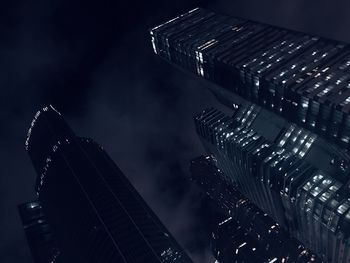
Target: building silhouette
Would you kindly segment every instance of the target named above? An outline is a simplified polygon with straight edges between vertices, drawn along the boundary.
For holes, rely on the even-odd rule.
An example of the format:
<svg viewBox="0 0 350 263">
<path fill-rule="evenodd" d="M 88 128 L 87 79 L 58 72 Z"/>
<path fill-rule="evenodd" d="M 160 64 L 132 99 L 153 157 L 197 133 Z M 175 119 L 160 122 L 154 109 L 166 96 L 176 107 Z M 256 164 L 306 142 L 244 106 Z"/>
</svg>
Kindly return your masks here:
<svg viewBox="0 0 350 263">
<path fill-rule="evenodd" d="M 63 119 L 60 113 L 51 106 L 42 109 L 35 115 L 26 140 L 26 148 L 38 175 L 36 185 L 37 195 L 46 218 L 49 223 L 62 258 L 66 262 L 92 262 L 126 262 L 130 263 L 143 262 L 192 262 L 176 241 L 148 206 L 129 181 L 99 144 L 90 139 L 77 137 Z"/>
<path fill-rule="evenodd" d="M 208 153 L 215 158 L 217 167 L 223 172 L 222 180 L 234 186 L 255 205 L 274 220 L 285 231 L 326 262 L 350 262 L 349 236 L 350 232 L 350 193 L 349 187 L 350 157 L 349 152 L 350 128 L 350 49 L 348 44 L 243 19 L 220 14 L 200 8 L 196 8 L 151 29 L 150 33 L 154 52 L 162 58 L 179 67 L 195 74 L 216 84 L 209 87 L 220 103 L 227 106 L 220 111 L 214 108 L 208 108 L 195 117 L 196 130 Z M 225 206 L 231 197 L 219 204 Z"/>
</svg>

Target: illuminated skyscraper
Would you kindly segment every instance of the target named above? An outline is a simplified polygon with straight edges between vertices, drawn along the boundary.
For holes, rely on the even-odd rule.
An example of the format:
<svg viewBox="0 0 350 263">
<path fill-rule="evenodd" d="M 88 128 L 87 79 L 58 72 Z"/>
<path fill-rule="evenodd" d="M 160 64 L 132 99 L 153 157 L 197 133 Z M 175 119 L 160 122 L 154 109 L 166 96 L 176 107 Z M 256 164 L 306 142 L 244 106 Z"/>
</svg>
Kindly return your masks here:
<svg viewBox="0 0 350 263">
<path fill-rule="evenodd" d="M 150 30 L 154 50 L 156 54 L 200 76 L 216 83 L 226 88 L 229 92 L 233 92 L 278 114 L 336 143 L 342 147 L 347 148 L 350 141 L 350 118 L 349 114 L 350 106 L 350 49 L 348 44 L 247 20 L 219 14 L 200 8 L 196 8 Z"/>
<path fill-rule="evenodd" d="M 217 167 L 223 172 L 223 179 L 236 187 L 246 197 L 279 224 L 283 229 L 326 262 L 350 262 L 350 156 L 348 151 L 350 140 L 350 49 L 348 44 L 246 20 L 219 14 L 200 8 L 196 8 L 150 30 L 154 52 L 162 58 L 221 86 L 212 85 L 210 89 L 222 104 L 227 106 L 224 112 L 211 108 L 205 110 L 195 118 L 197 132 L 209 154 L 215 157 Z M 223 195 L 221 205 L 226 205 L 233 200 Z"/>
<path fill-rule="evenodd" d="M 44 212 L 65 262 L 89 262 L 93 263 L 122 262 L 134 263 L 155 262 L 192 262 L 173 237 L 147 205 L 128 180 L 107 154 L 102 147 L 90 139 L 76 137 L 73 132 L 62 118 L 60 113 L 51 106 L 44 108 L 36 114 L 28 133 L 26 147 L 38 175 L 36 187 L 37 194 Z"/>
<path fill-rule="evenodd" d="M 350 210 L 349 197 L 346 174 L 342 169 L 344 162 L 342 153 L 320 138 L 305 130 L 287 122 L 278 122 L 278 119 L 269 118 L 268 112 L 260 112 L 261 109 L 240 106 L 233 112 L 233 116 L 229 116 L 215 109 L 207 109 L 195 118 L 197 131 L 208 151 L 216 157 L 218 167 L 224 172 L 222 178 L 232 185 L 236 185 L 239 190 L 263 211 L 269 215 L 294 237 L 298 239 L 308 248 L 319 255 L 324 261 L 339 262 L 349 256 Z M 232 197 L 223 197 L 228 202 L 232 201 Z"/>
</svg>

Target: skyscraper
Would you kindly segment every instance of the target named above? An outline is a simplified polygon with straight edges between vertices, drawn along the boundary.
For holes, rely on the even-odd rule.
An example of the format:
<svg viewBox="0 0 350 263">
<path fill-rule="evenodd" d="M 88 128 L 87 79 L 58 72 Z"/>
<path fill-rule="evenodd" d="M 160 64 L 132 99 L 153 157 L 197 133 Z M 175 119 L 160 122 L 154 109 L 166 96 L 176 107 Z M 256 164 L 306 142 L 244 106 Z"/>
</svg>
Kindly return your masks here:
<svg viewBox="0 0 350 263">
<path fill-rule="evenodd" d="M 233 185 L 253 203 L 275 220 L 283 229 L 326 262 L 350 262 L 350 194 L 349 190 L 350 156 L 348 151 L 350 139 L 350 88 L 350 50 L 348 44 L 251 21 L 219 14 L 200 8 L 196 8 L 150 30 L 154 52 L 162 58 L 221 86 L 210 86 L 211 90 L 221 103 L 228 107 L 223 112 L 210 107 L 195 117 L 196 129 L 208 153 L 215 157 L 217 167 L 223 172 L 223 180 Z"/>
<path fill-rule="evenodd" d="M 341 147 L 348 148 L 350 140 L 350 91 L 349 87 L 350 77 L 350 50 L 348 44 L 247 20 L 218 14 L 199 7 L 154 28 L 150 32 L 155 53 L 173 63 L 200 76 L 216 83 L 226 88 L 229 92 L 233 92 L 278 114 L 336 143 Z"/>
<path fill-rule="evenodd" d="M 342 153 L 311 133 L 293 124 L 284 123 L 286 127 L 282 125 L 277 126 L 273 119 L 258 113 L 254 107 L 238 107 L 233 116 L 229 116 L 215 109 L 207 109 L 195 118 L 197 131 L 206 147 L 217 159 L 217 165 L 223 172 L 226 181 L 236 185 L 239 190 L 261 209 L 268 214 L 294 237 L 298 239 L 307 247 L 319 255 L 325 261 L 340 262 L 349 256 L 348 234 L 350 233 L 348 226 L 350 221 L 349 198 L 346 173 L 341 174 Z M 271 136 L 262 136 L 259 131 L 263 131 Z"/>
<path fill-rule="evenodd" d="M 216 204 L 227 218 L 218 223 L 217 228 L 213 230 L 212 241 L 214 253 L 219 262 L 223 263 L 228 262 L 253 262 L 257 259 L 262 260 L 258 262 L 322 262 L 317 257 L 308 251 L 295 239 L 291 238 L 285 230 L 269 216 L 256 206 L 240 193 L 232 183 L 227 181 L 222 171 L 216 167 L 216 162 L 214 158 L 209 156 L 201 156 L 191 161 L 191 178 Z"/>
<path fill-rule="evenodd" d="M 60 251 L 65 262 L 114 262 L 143 262 L 192 262 L 173 237 L 147 205 L 128 180 L 99 144 L 90 139 L 77 137 L 62 118 L 61 114 L 50 105 L 37 112 L 34 118 L 25 144 L 33 164 L 38 174 L 36 186 L 37 195 Z"/>
</svg>

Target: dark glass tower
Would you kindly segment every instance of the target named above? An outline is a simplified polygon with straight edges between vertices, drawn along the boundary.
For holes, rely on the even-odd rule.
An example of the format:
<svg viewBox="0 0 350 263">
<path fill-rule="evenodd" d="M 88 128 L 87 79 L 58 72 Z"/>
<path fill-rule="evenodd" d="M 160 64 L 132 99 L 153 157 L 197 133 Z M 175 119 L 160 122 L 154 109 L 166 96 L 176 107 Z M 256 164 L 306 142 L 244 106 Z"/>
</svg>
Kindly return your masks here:
<svg viewBox="0 0 350 263">
<path fill-rule="evenodd" d="M 173 237 L 147 205 L 128 180 L 107 154 L 102 147 L 90 139 L 76 137 L 59 113 L 51 106 L 44 108 L 36 114 L 28 133 L 26 147 L 38 175 L 36 187 L 37 194 L 65 262 L 89 262 L 93 263 L 122 262 L 134 263 L 139 262 L 192 262 Z"/>
<path fill-rule="evenodd" d="M 224 113 L 213 108 L 205 110 L 195 118 L 197 132 L 209 154 L 215 157 L 217 166 L 223 173 L 223 180 L 234 186 L 255 205 L 274 220 L 286 231 L 326 262 L 350 262 L 350 151 L 350 48 L 348 44 L 251 21 L 219 14 L 200 8 L 196 8 L 150 30 L 154 51 L 162 58 L 221 86 L 212 85 L 210 88 L 221 103 L 227 106 Z M 225 201 L 229 203 L 231 197 L 222 197 Z"/>
</svg>

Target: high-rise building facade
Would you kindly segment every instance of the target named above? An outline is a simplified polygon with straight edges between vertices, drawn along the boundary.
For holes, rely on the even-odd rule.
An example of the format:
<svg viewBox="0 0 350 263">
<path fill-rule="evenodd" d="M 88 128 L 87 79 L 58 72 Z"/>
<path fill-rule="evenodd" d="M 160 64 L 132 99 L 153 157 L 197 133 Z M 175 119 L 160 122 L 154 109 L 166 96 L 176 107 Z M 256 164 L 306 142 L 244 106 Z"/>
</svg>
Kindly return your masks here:
<svg viewBox="0 0 350 263">
<path fill-rule="evenodd" d="M 77 137 L 62 118 L 61 114 L 51 106 L 42 109 L 36 114 L 28 133 L 26 148 L 38 175 L 36 186 L 37 195 L 60 251 L 62 256 L 66 262 L 114 263 L 119 262 L 137 263 L 151 262 L 192 262 L 176 241 L 148 206 L 118 167 L 106 153 L 101 146 L 90 139 Z"/>
<path fill-rule="evenodd" d="M 217 164 L 223 172 L 225 179 L 232 184 L 236 184 L 238 189 L 262 210 L 268 214 L 294 237 L 298 239 L 307 247 L 319 255 L 324 261 L 341 262 L 349 257 L 349 236 L 350 211 L 347 178 L 341 175 L 341 168 L 343 160 L 340 153 L 325 142 L 309 132 L 292 124 L 285 123 L 286 127 L 275 125 L 273 120 L 259 114 L 254 115 L 254 108 L 238 107 L 233 116 L 229 116 L 215 109 L 207 109 L 195 118 L 197 131 L 206 147 L 217 159 Z M 261 135 L 259 130 L 270 133 L 270 137 Z M 274 140 L 270 140 L 273 132 Z"/>
<path fill-rule="evenodd" d="M 218 84 L 233 92 L 278 114 L 336 143 L 341 147 L 348 148 L 350 140 L 350 118 L 349 114 L 350 104 L 350 50 L 347 44 L 323 38 L 242 19 L 219 14 L 200 8 L 196 8 L 150 30 L 155 53 L 181 67 Z"/>
<path fill-rule="evenodd" d="M 217 228 L 213 230 L 212 241 L 214 254 L 220 263 L 233 262 L 254 262 L 258 259 L 262 262 L 320 262 L 322 261 L 309 251 L 307 251 L 303 245 L 295 239 L 291 238 L 285 230 L 269 216 L 260 209 L 239 192 L 233 184 L 226 179 L 222 171 L 216 167 L 216 161 L 213 157 L 207 156 L 201 156 L 191 161 L 191 178 L 216 204 L 227 218 L 218 223 Z"/>
<path fill-rule="evenodd" d="M 52 233 L 51 228 L 49 224 L 46 219 L 39 201 L 33 201 L 28 203 L 20 204 L 18 207 L 19 212 L 32 256 L 34 263 L 63 263 L 60 253 L 55 240 Z"/>
<path fill-rule="evenodd" d="M 196 8 L 150 30 L 154 52 L 167 61 L 220 85 L 209 87 L 219 101 L 228 107 L 224 111 L 219 111 L 214 108 L 206 109 L 195 118 L 197 132 L 209 154 L 215 157 L 217 167 L 222 171 L 224 180 L 235 186 L 246 197 L 279 224 L 282 228 L 316 254 L 325 262 L 350 262 L 350 192 L 349 188 L 350 156 L 348 151 L 350 140 L 350 73 L 350 50 L 347 44 L 319 37 L 219 14 L 200 8 Z"/>
<path fill-rule="evenodd" d="M 215 257 L 219 263 L 231 263 L 252 262 L 256 262 L 257 258 L 260 262 L 275 262 L 269 259 L 265 252 L 263 247 L 259 246 L 259 244 L 248 234 L 246 230 L 241 227 L 236 221 L 230 217 L 225 220 L 218 223 L 217 228 L 213 230 L 211 238 L 211 246 L 213 253 Z"/>
</svg>

